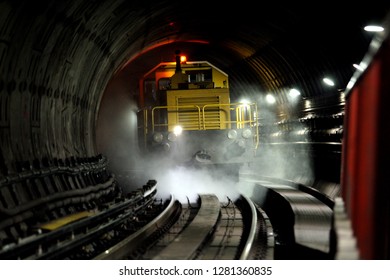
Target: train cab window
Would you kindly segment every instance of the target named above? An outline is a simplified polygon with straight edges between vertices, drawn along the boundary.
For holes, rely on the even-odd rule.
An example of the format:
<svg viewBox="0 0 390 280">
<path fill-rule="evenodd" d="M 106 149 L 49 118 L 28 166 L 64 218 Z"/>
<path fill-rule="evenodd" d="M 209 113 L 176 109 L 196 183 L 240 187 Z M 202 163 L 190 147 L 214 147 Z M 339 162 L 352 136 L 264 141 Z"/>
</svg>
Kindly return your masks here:
<svg viewBox="0 0 390 280">
<path fill-rule="evenodd" d="M 191 83 L 204 82 L 211 82 L 212 80 L 212 74 L 211 70 L 205 70 L 199 71 L 193 70 L 191 71 L 187 71 L 186 74 L 188 75 L 190 84 Z"/>
<path fill-rule="evenodd" d="M 144 86 L 145 100 L 146 104 L 150 105 L 151 104 L 157 100 L 156 92 L 156 88 L 155 81 L 153 80 L 145 80 L 144 82 Z"/>
<path fill-rule="evenodd" d="M 212 80 L 212 71 L 210 70 L 193 70 L 185 72 L 188 76 L 188 82 L 194 85 L 198 88 L 213 88 L 214 84 Z"/>
<path fill-rule="evenodd" d="M 158 82 L 158 86 L 159 90 L 166 90 L 170 88 L 170 78 L 161 78 Z"/>
</svg>

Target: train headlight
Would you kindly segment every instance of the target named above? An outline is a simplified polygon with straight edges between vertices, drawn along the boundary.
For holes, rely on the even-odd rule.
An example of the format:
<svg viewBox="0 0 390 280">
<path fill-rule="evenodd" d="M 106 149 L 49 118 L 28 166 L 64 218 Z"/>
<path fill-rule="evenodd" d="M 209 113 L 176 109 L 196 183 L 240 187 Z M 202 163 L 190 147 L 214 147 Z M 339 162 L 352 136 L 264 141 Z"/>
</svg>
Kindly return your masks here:
<svg viewBox="0 0 390 280">
<path fill-rule="evenodd" d="M 176 136 L 182 135 L 181 134 L 183 129 L 182 126 L 178 125 L 174 127 L 173 132 L 175 135 Z"/>
<path fill-rule="evenodd" d="M 241 139 L 238 141 L 238 146 L 245 149 L 246 144 L 245 146 L 245 140 Z"/>
<path fill-rule="evenodd" d="M 229 139 L 236 139 L 237 137 L 237 131 L 232 129 L 233 130 L 229 130 L 227 136 Z"/>
<path fill-rule="evenodd" d="M 251 129 L 247 128 L 243 130 L 242 135 L 243 138 L 247 139 L 252 136 L 252 132 Z"/>
<path fill-rule="evenodd" d="M 178 125 L 173 128 L 173 131 L 168 134 L 168 140 L 173 142 L 176 141 L 178 136 L 181 135 L 183 129 L 182 128 L 180 125 Z"/>
<path fill-rule="evenodd" d="M 163 134 L 159 132 L 155 132 L 153 135 L 153 141 L 157 143 L 161 143 L 163 140 Z"/>
<path fill-rule="evenodd" d="M 177 139 L 177 137 L 175 133 L 174 132 L 170 132 L 168 135 L 168 140 L 172 142 L 176 141 Z"/>
<path fill-rule="evenodd" d="M 168 143 L 164 143 L 162 146 L 162 147 L 165 152 L 169 152 L 171 148 L 170 144 Z"/>
</svg>

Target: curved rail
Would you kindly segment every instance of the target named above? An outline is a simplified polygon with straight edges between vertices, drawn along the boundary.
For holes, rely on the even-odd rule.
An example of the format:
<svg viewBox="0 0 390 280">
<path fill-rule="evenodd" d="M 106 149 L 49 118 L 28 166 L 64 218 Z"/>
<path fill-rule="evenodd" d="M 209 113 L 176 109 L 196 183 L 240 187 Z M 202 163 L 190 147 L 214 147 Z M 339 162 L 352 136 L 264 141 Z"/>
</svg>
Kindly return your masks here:
<svg viewBox="0 0 390 280">
<path fill-rule="evenodd" d="M 107 259 L 122 259 L 130 254 L 130 252 L 136 248 L 138 244 L 142 243 L 145 240 L 151 236 L 154 232 L 160 228 L 159 225 L 164 225 L 176 213 L 178 208 L 179 208 L 178 201 L 174 199 L 173 195 L 171 195 L 169 204 L 164 211 L 149 223 L 142 228 L 136 232 L 109 249 L 94 258 L 94 259 L 98 260 Z"/>
<path fill-rule="evenodd" d="M 248 205 L 250 209 L 252 218 L 249 232 L 248 237 L 245 244 L 239 259 L 244 260 L 248 259 L 249 256 L 255 240 L 257 229 L 257 222 L 258 220 L 256 208 L 251 199 L 247 198 L 246 196 L 242 195 Z"/>
<path fill-rule="evenodd" d="M 211 234 L 214 230 L 220 214 L 220 204 L 218 198 L 212 194 L 201 194 L 199 197 L 201 203 L 201 207 L 196 216 L 189 226 L 183 231 L 179 238 L 178 238 L 168 246 L 161 251 L 161 253 L 153 258 L 155 260 L 174 259 L 179 260 L 186 260 L 191 258 L 202 245 L 209 234 Z"/>
</svg>

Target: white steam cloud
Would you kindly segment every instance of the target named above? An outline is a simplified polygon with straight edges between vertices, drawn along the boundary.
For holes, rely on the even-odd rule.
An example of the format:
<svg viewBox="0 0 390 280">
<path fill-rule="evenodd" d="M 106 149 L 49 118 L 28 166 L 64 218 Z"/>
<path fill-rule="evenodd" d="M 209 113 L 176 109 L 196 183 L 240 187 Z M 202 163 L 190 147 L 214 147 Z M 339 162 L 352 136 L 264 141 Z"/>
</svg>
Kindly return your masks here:
<svg viewBox="0 0 390 280">
<path fill-rule="evenodd" d="M 236 183 L 226 176 L 223 172 L 217 171 L 212 171 L 204 169 L 187 168 L 187 167 L 178 166 L 166 170 L 162 173 L 156 174 L 157 178 L 156 179 L 158 183 L 158 196 L 164 198 L 168 198 L 172 193 L 176 199 L 183 203 L 190 202 L 195 202 L 201 193 L 215 194 L 221 202 L 226 202 L 230 199 L 234 201 L 238 198 L 239 195 Z"/>
</svg>

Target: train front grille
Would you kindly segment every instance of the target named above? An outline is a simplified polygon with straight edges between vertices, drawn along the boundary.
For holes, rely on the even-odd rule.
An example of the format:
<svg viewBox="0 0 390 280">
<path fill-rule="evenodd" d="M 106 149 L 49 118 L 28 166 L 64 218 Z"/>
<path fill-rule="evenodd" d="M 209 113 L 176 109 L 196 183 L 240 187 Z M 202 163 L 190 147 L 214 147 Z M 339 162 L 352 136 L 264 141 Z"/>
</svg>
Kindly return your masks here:
<svg viewBox="0 0 390 280">
<path fill-rule="evenodd" d="M 219 106 L 212 106 L 220 104 L 219 96 L 212 96 L 208 97 L 177 97 L 177 105 L 179 106 L 178 115 L 178 121 L 182 126 L 184 130 L 220 129 L 222 128 L 221 121 L 221 110 Z M 196 104 L 199 106 L 200 110 L 196 109 L 184 108 L 184 107 Z M 207 105 L 204 110 L 202 108 Z"/>
</svg>

